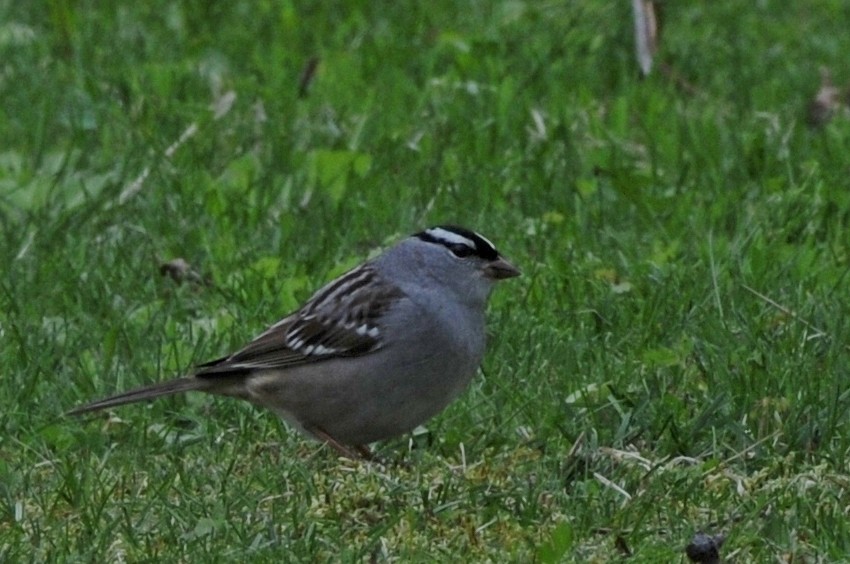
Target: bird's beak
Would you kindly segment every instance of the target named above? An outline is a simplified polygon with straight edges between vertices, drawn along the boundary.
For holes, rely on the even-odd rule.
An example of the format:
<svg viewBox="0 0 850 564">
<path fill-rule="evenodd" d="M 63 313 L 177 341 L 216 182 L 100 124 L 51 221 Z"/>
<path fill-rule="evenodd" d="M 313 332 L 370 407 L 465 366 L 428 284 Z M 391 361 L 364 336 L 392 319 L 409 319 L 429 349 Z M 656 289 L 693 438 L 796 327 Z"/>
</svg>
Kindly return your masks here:
<svg viewBox="0 0 850 564">
<path fill-rule="evenodd" d="M 484 268 L 484 272 L 486 277 L 496 280 L 505 279 L 518 276 L 521 274 L 520 270 L 503 258 L 499 258 L 489 263 Z"/>
</svg>

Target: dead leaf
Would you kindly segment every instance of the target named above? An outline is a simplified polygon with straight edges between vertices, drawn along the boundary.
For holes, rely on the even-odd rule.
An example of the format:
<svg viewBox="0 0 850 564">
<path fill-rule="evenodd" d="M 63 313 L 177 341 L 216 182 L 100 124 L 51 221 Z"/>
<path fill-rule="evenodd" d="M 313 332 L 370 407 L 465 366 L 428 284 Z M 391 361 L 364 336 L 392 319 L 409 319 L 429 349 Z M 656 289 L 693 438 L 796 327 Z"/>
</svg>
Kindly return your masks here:
<svg viewBox="0 0 850 564">
<path fill-rule="evenodd" d="M 820 70 L 821 78 L 821 85 L 813 100 L 809 103 L 807 111 L 807 122 L 810 127 L 822 127 L 828 123 L 840 109 L 842 104 L 842 95 L 839 89 L 833 85 L 830 70 L 822 66 Z"/>
<path fill-rule="evenodd" d="M 634 20 L 636 54 L 643 76 L 648 76 L 652 68 L 653 59 L 658 47 L 658 29 L 654 0 L 632 0 Z"/>
<path fill-rule="evenodd" d="M 159 267 L 160 274 L 171 278 L 178 283 L 188 282 L 196 284 L 206 285 L 207 281 L 196 271 L 192 267 L 185 259 L 179 257 L 163 263 Z"/>
<path fill-rule="evenodd" d="M 304 98 L 308 95 L 309 88 L 315 76 L 319 62 L 319 58 L 314 56 L 308 60 L 299 78 L 298 93 L 298 98 Z"/>
</svg>

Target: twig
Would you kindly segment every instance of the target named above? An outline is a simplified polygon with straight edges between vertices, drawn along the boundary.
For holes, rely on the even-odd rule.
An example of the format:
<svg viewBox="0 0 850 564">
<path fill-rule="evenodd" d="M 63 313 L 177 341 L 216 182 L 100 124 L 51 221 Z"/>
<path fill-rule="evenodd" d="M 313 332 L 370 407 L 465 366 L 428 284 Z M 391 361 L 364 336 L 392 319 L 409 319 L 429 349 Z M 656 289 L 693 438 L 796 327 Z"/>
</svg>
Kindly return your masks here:
<svg viewBox="0 0 850 564">
<path fill-rule="evenodd" d="M 780 433 L 778 430 L 750 445 L 741 451 L 722 461 L 716 466 L 702 473 L 705 477 L 714 472 L 719 468 L 723 468 L 731 462 L 744 456 L 762 444 L 777 437 Z"/>
<path fill-rule="evenodd" d="M 151 166 L 146 166 L 138 176 L 133 181 L 128 184 L 120 194 L 117 201 L 118 205 L 123 205 L 135 196 L 141 191 L 146 180 L 151 172 Z M 216 121 L 220 119 L 230 111 L 236 98 L 236 93 L 232 91 L 228 91 L 212 102 L 210 109 L 213 114 L 213 120 Z M 186 127 L 177 140 L 172 143 L 162 154 L 163 160 L 170 160 L 177 151 L 181 147 L 199 131 L 199 126 L 197 122 L 192 122 Z"/>
<path fill-rule="evenodd" d="M 828 333 L 807 321 L 793 311 L 745 284 L 742 284 L 743 288 L 750 292 L 790 317 L 806 326 L 806 327 L 815 331 L 817 334 L 810 338 L 825 337 L 829 337 Z"/>
<path fill-rule="evenodd" d="M 713 242 L 713 235 L 710 230 L 708 236 L 709 256 L 711 273 L 716 305 L 719 312 L 721 321 L 725 319 L 724 311 L 720 297 L 719 289 L 717 279 L 717 271 L 714 257 Z"/>
</svg>

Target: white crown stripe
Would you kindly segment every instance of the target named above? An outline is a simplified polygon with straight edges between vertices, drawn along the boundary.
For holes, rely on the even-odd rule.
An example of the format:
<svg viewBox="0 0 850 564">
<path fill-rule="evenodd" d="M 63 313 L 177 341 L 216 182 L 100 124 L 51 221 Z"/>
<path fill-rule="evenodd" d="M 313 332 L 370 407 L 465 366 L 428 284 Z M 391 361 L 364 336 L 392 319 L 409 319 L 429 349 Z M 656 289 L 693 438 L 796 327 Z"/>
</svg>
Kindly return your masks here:
<svg viewBox="0 0 850 564">
<path fill-rule="evenodd" d="M 495 250 L 495 246 L 490 240 L 483 236 L 479 234 L 476 234 L 479 238 L 489 245 L 491 248 Z"/>
<path fill-rule="evenodd" d="M 440 228 L 432 228 L 425 231 L 430 235 L 436 239 L 452 244 L 463 244 L 473 249 L 477 249 L 475 242 L 457 233 Z"/>
</svg>

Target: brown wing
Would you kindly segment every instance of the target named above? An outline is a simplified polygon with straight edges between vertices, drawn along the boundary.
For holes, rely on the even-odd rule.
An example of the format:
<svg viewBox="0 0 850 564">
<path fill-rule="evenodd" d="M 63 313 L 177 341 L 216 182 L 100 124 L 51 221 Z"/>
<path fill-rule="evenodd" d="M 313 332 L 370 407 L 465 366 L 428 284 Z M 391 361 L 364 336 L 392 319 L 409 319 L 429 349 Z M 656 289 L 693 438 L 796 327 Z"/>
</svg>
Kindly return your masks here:
<svg viewBox="0 0 850 564">
<path fill-rule="evenodd" d="M 274 325 L 243 348 L 232 355 L 200 366 L 197 375 L 203 377 L 266 369 L 284 368 L 331 358 L 364 355 L 379 349 L 383 343 L 379 319 L 393 303 L 405 296 L 396 286 L 382 280 L 370 265 L 364 265 L 350 271 L 322 288 L 299 310 Z"/>
</svg>

